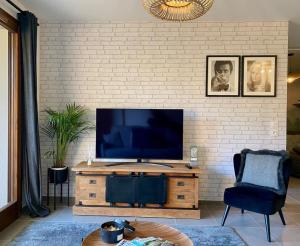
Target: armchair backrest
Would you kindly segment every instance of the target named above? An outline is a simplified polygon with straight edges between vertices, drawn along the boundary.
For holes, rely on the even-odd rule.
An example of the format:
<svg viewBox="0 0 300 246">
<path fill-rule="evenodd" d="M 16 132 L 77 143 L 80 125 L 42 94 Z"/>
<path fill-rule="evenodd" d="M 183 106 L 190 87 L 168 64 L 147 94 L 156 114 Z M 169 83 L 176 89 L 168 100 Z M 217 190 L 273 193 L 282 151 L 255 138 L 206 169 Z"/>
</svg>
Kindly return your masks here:
<svg viewBox="0 0 300 246">
<path fill-rule="evenodd" d="M 283 168 L 283 172 L 284 180 L 286 188 L 287 190 L 288 186 L 290 173 L 291 165 L 291 159 L 288 159 L 284 161 Z M 239 153 L 235 154 L 234 155 L 233 160 L 234 166 L 235 176 L 236 178 L 239 173 L 239 172 L 241 165 L 241 154 Z"/>
</svg>

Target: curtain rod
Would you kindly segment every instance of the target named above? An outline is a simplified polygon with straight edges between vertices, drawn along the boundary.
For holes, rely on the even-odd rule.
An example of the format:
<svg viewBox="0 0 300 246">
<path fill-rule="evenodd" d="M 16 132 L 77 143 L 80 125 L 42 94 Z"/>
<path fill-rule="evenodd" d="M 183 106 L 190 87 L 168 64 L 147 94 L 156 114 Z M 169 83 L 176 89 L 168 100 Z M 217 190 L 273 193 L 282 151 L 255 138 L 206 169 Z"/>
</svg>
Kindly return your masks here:
<svg viewBox="0 0 300 246">
<path fill-rule="evenodd" d="M 7 2 L 20 12 L 24 11 L 23 10 L 10 0 L 6 0 Z"/>
<path fill-rule="evenodd" d="M 6 0 L 7 2 L 20 12 L 23 12 L 23 10 L 18 6 L 10 0 Z M 37 23 L 37 26 L 39 26 L 39 23 Z"/>
</svg>

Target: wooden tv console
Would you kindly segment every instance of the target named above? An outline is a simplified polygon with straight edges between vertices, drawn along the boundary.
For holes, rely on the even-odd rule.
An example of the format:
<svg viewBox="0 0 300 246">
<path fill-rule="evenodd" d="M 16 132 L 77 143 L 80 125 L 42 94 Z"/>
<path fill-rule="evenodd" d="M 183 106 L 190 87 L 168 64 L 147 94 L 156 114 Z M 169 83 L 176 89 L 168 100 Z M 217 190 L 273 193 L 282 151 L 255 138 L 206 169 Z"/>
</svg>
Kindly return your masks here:
<svg viewBox="0 0 300 246">
<path fill-rule="evenodd" d="M 184 163 L 172 163 L 173 168 L 158 166 L 147 164 L 131 164 L 120 166 L 104 166 L 109 162 L 94 162 L 89 167 L 86 162 L 82 162 L 71 169 L 76 173 L 76 191 L 75 204 L 73 207 L 73 213 L 77 215 L 94 215 L 117 216 L 130 216 L 153 217 L 182 218 L 187 218 L 200 219 L 200 210 L 198 204 L 198 188 L 199 168 L 194 167 L 191 169 L 187 168 Z M 167 201 L 162 208 L 159 205 L 147 204 L 143 207 L 131 207 L 127 204 L 118 203 L 113 206 L 105 200 L 106 186 L 106 176 L 114 174 L 121 175 L 128 175 L 133 173 L 138 174 L 142 173 L 145 175 L 159 175 L 164 174 L 168 177 L 167 186 Z"/>
</svg>

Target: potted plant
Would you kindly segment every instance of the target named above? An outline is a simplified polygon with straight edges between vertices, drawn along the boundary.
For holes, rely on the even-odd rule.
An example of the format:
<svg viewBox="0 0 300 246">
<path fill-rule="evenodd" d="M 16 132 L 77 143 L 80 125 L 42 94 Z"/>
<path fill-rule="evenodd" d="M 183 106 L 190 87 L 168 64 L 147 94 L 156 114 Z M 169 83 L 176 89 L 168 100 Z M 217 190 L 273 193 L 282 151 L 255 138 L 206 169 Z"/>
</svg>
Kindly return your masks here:
<svg viewBox="0 0 300 246">
<path fill-rule="evenodd" d="M 53 166 L 48 169 L 48 178 L 50 179 L 50 183 L 60 184 L 66 181 L 68 177 L 68 169 L 66 165 L 65 161 L 69 146 L 71 143 L 75 143 L 82 135 L 87 133 L 90 130 L 95 128 L 89 121 L 85 120 L 86 115 L 88 110 L 83 107 L 74 103 L 66 104 L 66 109 L 62 111 L 56 111 L 50 108 L 45 110 L 48 116 L 46 125 L 41 128 L 42 133 L 43 133 L 52 140 L 52 150 L 47 151 L 44 155 L 48 158 L 52 158 L 53 162 Z"/>
</svg>

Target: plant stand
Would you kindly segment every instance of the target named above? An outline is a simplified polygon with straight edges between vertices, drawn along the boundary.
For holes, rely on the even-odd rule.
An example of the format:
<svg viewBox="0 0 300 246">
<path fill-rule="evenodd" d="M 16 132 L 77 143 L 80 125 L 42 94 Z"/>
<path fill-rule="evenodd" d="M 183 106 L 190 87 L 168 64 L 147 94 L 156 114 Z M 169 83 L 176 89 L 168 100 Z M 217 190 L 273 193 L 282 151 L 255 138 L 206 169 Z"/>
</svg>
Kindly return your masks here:
<svg viewBox="0 0 300 246">
<path fill-rule="evenodd" d="M 63 184 L 67 184 L 67 190 L 68 194 L 67 199 L 67 204 L 69 207 L 69 187 L 70 183 L 69 172 L 68 168 L 66 169 L 67 175 L 66 181 L 62 182 L 58 179 L 59 171 L 53 170 L 50 169 L 52 168 L 48 168 L 47 189 L 47 205 L 49 205 L 49 188 L 51 183 L 53 183 L 54 193 L 54 210 L 56 210 L 56 186 L 60 184 L 60 200 L 61 204 L 63 200 L 62 197 L 63 188 Z M 51 179 L 50 176 L 52 175 L 53 175 Z M 52 171 L 52 174 L 51 173 Z"/>
</svg>

